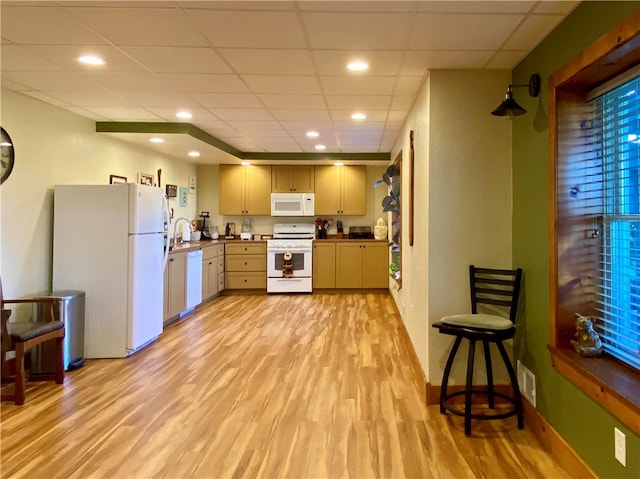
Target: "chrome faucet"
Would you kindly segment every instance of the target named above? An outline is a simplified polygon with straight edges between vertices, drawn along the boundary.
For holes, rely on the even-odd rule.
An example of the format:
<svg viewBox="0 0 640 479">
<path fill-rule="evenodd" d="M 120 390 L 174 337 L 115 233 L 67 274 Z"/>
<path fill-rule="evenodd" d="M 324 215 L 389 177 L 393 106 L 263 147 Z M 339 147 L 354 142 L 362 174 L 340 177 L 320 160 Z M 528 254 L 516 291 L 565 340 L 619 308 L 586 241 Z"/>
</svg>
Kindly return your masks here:
<svg viewBox="0 0 640 479">
<path fill-rule="evenodd" d="M 174 228 L 173 243 L 174 247 L 177 243 L 178 228 L 178 224 L 182 221 L 186 221 L 190 232 L 193 232 L 193 228 L 190 220 L 184 217 L 179 217 L 174 223 Z"/>
</svg>

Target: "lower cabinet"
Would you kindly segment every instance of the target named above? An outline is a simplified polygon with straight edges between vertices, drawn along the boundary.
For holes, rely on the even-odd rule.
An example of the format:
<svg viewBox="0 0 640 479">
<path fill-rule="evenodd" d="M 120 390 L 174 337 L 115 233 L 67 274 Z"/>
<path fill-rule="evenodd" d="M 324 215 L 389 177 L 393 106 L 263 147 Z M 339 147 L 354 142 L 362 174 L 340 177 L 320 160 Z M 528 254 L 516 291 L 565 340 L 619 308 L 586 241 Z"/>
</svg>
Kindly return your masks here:
<svg viewBox="0 0 640 479">
<path fill-rule="evenodd" d="M 164 308 L 163 320 L 165 321 L 176 316 L 186 308 L 186 284 L 187 262 L 187 255 L 186 251 L 171 254 L 168 259 L 167 266 L 165 269 L 164 286 Z"/>
<path fill-rule="evenodd" d="M 228 242 L 225 246 L 225 289 L 266 289 L 266 242 L 240 242 L 236 243 Z"/>
<path fill-rule="evenodd" d="M 389 249 L 386 242 L 359 242 L 354 240 L 353 242 L 336 242 L 335 283 L 335 288 L 388 288 L 389 284 L 388 268 L 389 264 Z"/>
<path fill-rule="evenodd" d="M 224 244 L 218 244 L 213 246 L 207 246 L 202 248 L 203 253 L 202 266 L 202 297 L 204 301 L 210 298 L 220 292 L 224 289 Z"/>
<path fill-rule="evenodd" d="M 312 274 L 313 288 L 336 288 L 336 242 L 328 242 L 314 241 L 313 246 L 312 268 L 313 270 Z"/>
</svg>

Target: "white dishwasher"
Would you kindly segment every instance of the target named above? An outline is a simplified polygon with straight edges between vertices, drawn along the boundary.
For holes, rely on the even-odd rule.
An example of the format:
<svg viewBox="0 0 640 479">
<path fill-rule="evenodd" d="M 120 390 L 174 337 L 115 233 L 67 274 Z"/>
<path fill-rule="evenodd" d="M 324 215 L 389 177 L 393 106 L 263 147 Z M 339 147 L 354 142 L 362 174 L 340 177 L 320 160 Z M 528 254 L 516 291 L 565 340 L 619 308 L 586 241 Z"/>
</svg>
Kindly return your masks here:
<svg viewBox="0 0 640 479">
<path fill-rule="evenodd" d="M 186 305 L 187 309 L 190 309 L 196 306 L 202 302 L 202 250 L 188 252 L 187 254 Z"/>
</svg>

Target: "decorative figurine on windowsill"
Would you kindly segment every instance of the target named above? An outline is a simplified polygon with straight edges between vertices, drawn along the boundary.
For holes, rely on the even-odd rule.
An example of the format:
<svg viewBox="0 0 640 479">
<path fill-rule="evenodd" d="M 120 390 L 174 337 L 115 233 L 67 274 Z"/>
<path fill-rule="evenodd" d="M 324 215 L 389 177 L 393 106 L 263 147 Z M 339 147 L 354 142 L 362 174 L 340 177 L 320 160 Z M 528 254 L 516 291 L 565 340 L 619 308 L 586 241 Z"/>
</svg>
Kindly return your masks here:
<svg viewBox="0 0 640 479">
<path fill-rule="evenodd" d="M 288 251 L 286 251 L 283 255 L 283 277 L 288 278 L 293 277 L 293 267 L 292 254 Z"/>
<path fill-rule="evenodd" d="M 583 316 L 579 313 L 575 313 L 576 319 L 575 323 L 576 327 L 576 331 L 574 335 L 577 339 L 569 341 L 576 351 L 583 356 L 588 357 L 594 357 L 599 355 L 603 352 L 603 348 L 601 340 L 594 328 L 594 325 L 596 318 L 592 316 Z"/>
</svg>

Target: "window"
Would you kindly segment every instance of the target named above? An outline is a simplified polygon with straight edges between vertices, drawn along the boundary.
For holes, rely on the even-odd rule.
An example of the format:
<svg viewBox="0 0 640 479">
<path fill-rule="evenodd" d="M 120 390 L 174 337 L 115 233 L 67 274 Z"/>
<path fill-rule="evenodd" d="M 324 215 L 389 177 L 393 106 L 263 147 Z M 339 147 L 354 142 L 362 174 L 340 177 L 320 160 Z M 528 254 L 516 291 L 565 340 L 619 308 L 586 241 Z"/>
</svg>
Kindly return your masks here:
<svg viewBox="0 0 640 479">
<path fill-rule="evenodd" d="M 596 308 L 600 322 L 599 329 L 606 352 L 640 370 L 640 193 L 639 189 L 640 157 L 640 78 L 636 77 L 597 97 L 593 102 L 594 109 L 595 143 L 594 155 L 601 160 L 601 182 L 602 226 L 601 265 L 596 282 L 599 286 L 596 297 Z"/>
<path fill-rule="evenodd" d="M 550 267 L 551 334 L 549 347 L 552 364 L 557 371 L 635 432 L 640 435 L 640 395 L 640 368 L 631 366 L 638 358 L 638 259 L 640 251 L 637 229 L 640 221 L 638 198 L 638 160 L 637 125 L 632 118 L 640 112 L 638 101 L 629 89 L 616 97 L 616 89 L 633 80 L 638 93 L 640 72 L 630 73 L 640 62 L 640 11 L 636 11 L 549 76 L 549 167 L 551 174 L 549 229 Z M 597 358 L 586 358 L 574 351 L 570 341 L 575 338 L 575 312 L 602 317 L 601 329 L 605 331 L 608 353 Z M 609 83 L 613 78 L 619 81 L 614 85 Z"/>
</svg>

